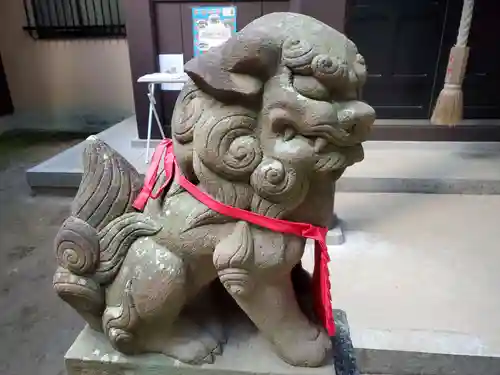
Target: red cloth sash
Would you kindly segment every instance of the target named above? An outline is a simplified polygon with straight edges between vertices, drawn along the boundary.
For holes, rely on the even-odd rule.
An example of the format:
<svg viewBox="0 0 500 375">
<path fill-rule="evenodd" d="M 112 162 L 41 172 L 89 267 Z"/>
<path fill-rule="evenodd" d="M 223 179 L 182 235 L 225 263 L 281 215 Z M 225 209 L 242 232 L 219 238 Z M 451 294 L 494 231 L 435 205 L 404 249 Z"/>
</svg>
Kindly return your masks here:
<svg viewBox="0 0 500 375">
<path fill-rule="evenodd" d="M 173 145 L 171 139 L 164 139 L 156 149 L 153 155 L 150 166 L 146 174 L 144 186 L 132 206 L 141 212 L 150 198 L 157 199 L 175 176 L 177 182 L 196 199 L 214 211 L 226 216 L 245 221 L 258 226 L 266 228 L 272 231 L 290 234 L 315 240 L 315 262 L 313 276 L 313 287 L 315 310 L 324 327 L 330 336 L 335 335 L 335 327 L 332 308 L 328 264 L 330 260 L 326 243 L 327 228 L 319 227 L 306 223 L 294 222 L 267 217 L 256 213 L 230 206 L 217 201 L 199 189 L 182 175 L 176 163 L 173 151 Z M 158 177 L 158 170 L 163 156 L 166 181 L 154 195 L 153 189 Z"/>
</svg>

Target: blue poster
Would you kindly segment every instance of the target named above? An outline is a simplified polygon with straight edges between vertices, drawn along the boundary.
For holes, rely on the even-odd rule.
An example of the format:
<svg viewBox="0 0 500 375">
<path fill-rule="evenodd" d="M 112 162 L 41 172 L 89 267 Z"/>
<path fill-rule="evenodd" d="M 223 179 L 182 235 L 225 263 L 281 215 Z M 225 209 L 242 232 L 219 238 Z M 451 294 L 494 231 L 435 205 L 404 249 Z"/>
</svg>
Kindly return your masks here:
<svg viewBox="0 0 500 375">
<path fill-rule="evenodd" d="M 209 50 L 210 48 L 221 45 L 236 33 L 236 6 L 208 7 L 205 6 L 201 7 L 192 7 L 194 56 L 197 56 Z"/>
</svg>

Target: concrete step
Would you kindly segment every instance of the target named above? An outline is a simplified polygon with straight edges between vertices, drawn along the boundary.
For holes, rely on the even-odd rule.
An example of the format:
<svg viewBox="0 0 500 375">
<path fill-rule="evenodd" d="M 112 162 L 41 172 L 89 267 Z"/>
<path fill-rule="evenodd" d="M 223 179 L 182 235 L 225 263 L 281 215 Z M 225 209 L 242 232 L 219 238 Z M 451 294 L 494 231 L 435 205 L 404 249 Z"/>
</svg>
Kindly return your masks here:
<svg viewBox="0 0 500 375">
<path fill-rule="evenodd" d="M 395 142 L 379 141 L 379 142 L 365 142 L 365 159 L 360 163 L 350 167 L 339 181 L 337 187 L 339 191 L 354 192 L 374 192 L 460 194 L 500 194 L 500 143 L 494 142 L 489 143 L 483 142 Z"/>
<path fill-rule="evenodd" d="M 365 144 L 365 160 L 348 169 L 338 183 L 337 191 L 364 192 L 395 192 L 418 193 L 459 194 L 500 194 L 500 143 L 450 142 L 400 142 L 372 141 Z M 59 190 L 68 190 L 72 193 L 78 187 L 82 174 L 81 155 L 84 144 L 79 144 L 28 170 L 27 175 L 28 183 L 34 191 Z M 132 117 L 106 130 L 98 135 L 124 156 L 143 174 L 146 170 L 144 142 L 137 139 L 135 118 Z"/>
</svg>

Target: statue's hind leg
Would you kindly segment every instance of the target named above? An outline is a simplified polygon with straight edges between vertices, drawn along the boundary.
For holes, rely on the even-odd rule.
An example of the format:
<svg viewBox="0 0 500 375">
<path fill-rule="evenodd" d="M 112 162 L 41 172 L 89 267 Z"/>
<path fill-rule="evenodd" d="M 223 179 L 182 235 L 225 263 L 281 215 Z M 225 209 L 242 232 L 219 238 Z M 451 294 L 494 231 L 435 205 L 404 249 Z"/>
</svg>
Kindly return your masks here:
<svg viewBox="0 0 500 375">
<path fill-rule="evenodd" d="M 156 319 L 152 319 L 145 332 L 151 331 L 145 334 L 145 345 L 150 352 L 160 352 L 190 364 L 213 363 L 215 356 L 222 353 L 222 346 L 224 339 L 217 322 L 211 314 L 212 301 L 207 285 L 217 277 L 210 256 L 202 256 L 198 258 L 191 260 L 184 270 L 187 279 L 183 289 L 185 306 L 181 310 L 177 310 L 178 316 L 170 327 L 165 325 L 163 315 Z"/>
<path fill-rule="evenodd" d="M 108 307 L 103 314 L 103 323 L 104 329 L 115 348 L 126 353 L 159 352 L 188 363 L 197 363 L 212 362 L 214 353 L 218 352 L 219 343 L 206 331 L 197 324 L 181 313 L 194 287 L 186 282 L 191 279 L 190 268 L 183 259 L 159 245 L 149 236 L 135 242 L 130 249 L 120 271 L 115 280 L 108 290 L 106 301 Z M 215 271 L 211 274 L 206 274 L 205 280 L 199 280 L 198 289 L 215 277 Z"/>
</svg>

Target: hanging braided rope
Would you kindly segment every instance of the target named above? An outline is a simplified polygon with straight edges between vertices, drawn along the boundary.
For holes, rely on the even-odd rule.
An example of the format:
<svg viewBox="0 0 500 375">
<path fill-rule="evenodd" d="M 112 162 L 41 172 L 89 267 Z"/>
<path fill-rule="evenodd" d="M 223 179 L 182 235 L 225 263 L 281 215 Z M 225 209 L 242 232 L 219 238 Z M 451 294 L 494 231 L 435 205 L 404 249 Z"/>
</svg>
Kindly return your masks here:
<svg viewBox="0 0 500 375">
<path fill-rule="evenodd" d="M 458 35 L 456 44 L 451 50 L 447 68 L 444 86 L 438 97 L 431 119 L 432 124 L 453 126 L 458 124 L 462 120 L 463 112 L 463 99 L 462 84 L 465 73 L 469 51 L 467 44 L 470 31 L 474 8 L 474 0 L 464 0 Z"/>
<path fill-rule="evenodd" d="M 463 6 L 460 24 L 459 31 L 457 38 L 456 47 L 466 47 L 470 31 L 473 14 L 474 6 L 474 0 L 465 0 Z"/>
</svg>

